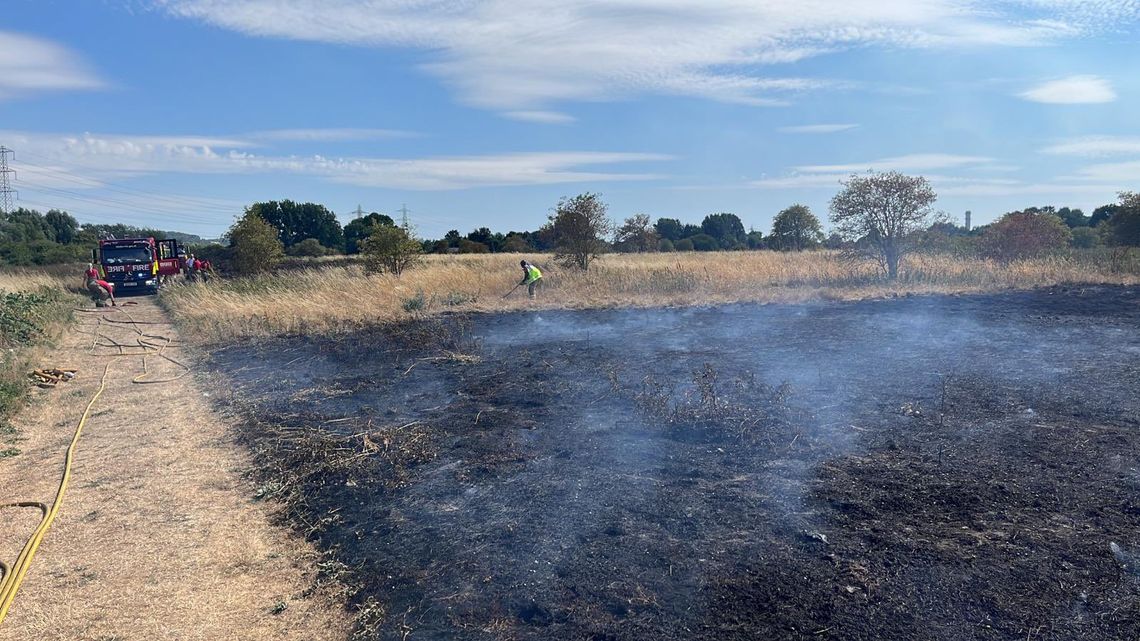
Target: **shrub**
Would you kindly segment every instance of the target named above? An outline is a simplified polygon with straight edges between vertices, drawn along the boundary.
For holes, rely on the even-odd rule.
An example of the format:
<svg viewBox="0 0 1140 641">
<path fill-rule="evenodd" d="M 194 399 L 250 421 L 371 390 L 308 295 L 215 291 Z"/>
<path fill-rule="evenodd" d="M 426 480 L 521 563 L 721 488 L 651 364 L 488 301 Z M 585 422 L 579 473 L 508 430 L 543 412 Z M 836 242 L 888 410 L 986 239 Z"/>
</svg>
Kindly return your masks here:
<svg viewBox="0 0 1140 641">
<path fill-rule="evenodd" d="M 403 299 L 402 304 L 403 311 L 411 313 L 424 310 L 427 306 L 427 302 L 423 290 L 419 290 L 415 296 Z"/>
<path fill-rule="evenodd" d="M 564 265 L 587 270 L 591 260 L 605 251 L 607 247 L 604 238 L 614 228 L 607 216 L 607 206 L 600 198 L 598 194 L 586 193 L 570 198 L 564 198 L 558 203 L 555 212 L 549 217 L 555 243 L 555 259 Z"/>
<path fill-rule="evenodd" d="M 415 239 L 409 229 L 402 227 L 374 226 L 371 232 L 360 245 L 365 258 L 365 270 L 371 273 L 391 273 L 398 276 L 407 269 L 417 264 L 421 258 L 422 248 L 420 242 Z"/>
<path fill-rule="evenodd" d="M 295 257 L 320 257 L 339 253 L 334 249 L 323 246 L 316 238 L 307 238 L 290 247 L 286 251 L 287 255 Z"/>
<path fill-rule="evenodd" d="M 694 251 L 694 244 L 691 238 L 685 238 L 677 241 L 674 244 L 676 251 Z"/>
<path fill-rule="evenodd" d="M 666 238 L 661 238 L 658 243 L 658 251 L 663 252 L 671 252 L 675 251 L 675 247 L 673 242 Z"/>
<path fill-rule="evenodd" d="M 279 239 L 277 230 L 255 213 L 248 212 L 234 224 L 227 233 L 231 249 L 231 261 L 234 269 L 240 274 L 254 274 L 271 270 L 277 266 L 284 256 L 283 245 Z"/>
<path fill-rule="evenodd" d="M 1098 233 L 1094 230 L 1088 227 L 1078 227 L 1071 230 L 1071 234 L 1070 245 L 1075 248 L 1085 249 L 1100 246 L 1100 238 Z"/>
<path fill-rule="evenodd" d="M 716 251 L 720 249 L 720 245 L 716 239 L 707 234 L 698 234 L 687 239 L 692 243 L 692 248 L 698 251 Z"/>
<path fill-rule="evenodd" d="M 996 259 L 1006 261 L 1034 257 L 1064 248 L 1069 243 L 1071 232 L 1061 219 L 1051 213 L 1041 213 L 1025 211 L 1008 213 L 990 227 L 986 234 L 984 245 L 986 253 Z"/>
</svg>

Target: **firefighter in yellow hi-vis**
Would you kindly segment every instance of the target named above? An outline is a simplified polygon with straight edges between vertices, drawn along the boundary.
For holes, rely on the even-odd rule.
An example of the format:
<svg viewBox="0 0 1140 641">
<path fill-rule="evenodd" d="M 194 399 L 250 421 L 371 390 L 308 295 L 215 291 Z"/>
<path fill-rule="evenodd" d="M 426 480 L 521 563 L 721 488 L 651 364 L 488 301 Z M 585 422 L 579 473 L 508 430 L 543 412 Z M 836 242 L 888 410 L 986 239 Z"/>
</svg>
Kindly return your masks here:
<svg viewBox="0 0 1140 641">
<path fill-rule="evenodd" d="M 528 294 L 533 300 L 536 296 L 536 287 L 542 278 L 541 272 L 538 268 L 523 259 L 520 263 L 524 273 L 524 277 L 519 285 L 528 284 Z"/>
</svg>

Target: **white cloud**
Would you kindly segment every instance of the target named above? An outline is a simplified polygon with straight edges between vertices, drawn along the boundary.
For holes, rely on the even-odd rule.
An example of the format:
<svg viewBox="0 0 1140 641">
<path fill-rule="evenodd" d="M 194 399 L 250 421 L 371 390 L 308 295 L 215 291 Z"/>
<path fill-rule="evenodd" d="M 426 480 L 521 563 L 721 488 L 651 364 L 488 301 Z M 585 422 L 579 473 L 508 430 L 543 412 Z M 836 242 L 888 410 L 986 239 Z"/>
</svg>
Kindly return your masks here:
<svg viewBox="0 0 1140 641">
<path fill-rule="evenodd" d="M 503 113 L 503 116 L 512 119 L 521 121 L 548 124 L 567 124 L 575 122 L 575 118 L 567 114 L 553 111 L 533 110 L 524 110 L 522 111 L 510 111 Z"/>
<path fill-rule="evenodd" d="M 1075 75 L 1059 79 L 1045 82 L 1018 94 L 1023 99 L 1034 102 L 1053 104 L 1095 104 L 1112 102 L 1116 100 L 1117 96 L 1110 83 L 1101 77 L 1093 75 Z"/>
<path fill-rule="evenodd" d="M 541 111 L 552 102 L 571 100 L 616 100 L 640 94 L 684 95 L 752 105 L 784 104 L 797 92 L 838 86 L 827 80 L 785 77 L 759 69 L 858 46 L 917 47 L 1021 46 L 1042 45 L 1111 28 L 1138 19 L 1140 7 L 1134 0 L 1069 1 L 1057 0 L 1008 0 L 985 3 L 973 0 L 784 0 L 765 2 L 735 0 L 627 0 L 617 3 L 554 0 L 457 2 L 422 0 L 150 0 L 173 15 L 198 20 L 250 35 L 378 47 L 405 47 L 424 52 L 424 69 L 450 84 L 467 104 L 507 112 Z"/>
<path fill-rule="evenodd" d="M 805 125 L 781 127 L 777 130 L 782 133 L 797 134 L 825 134 L 841 132 L 856 128 L 858 124 L 817 124 L 813 125 Z"/>
<path fill-rule="evenodd" d="M 32 156 L 38 165 L 68 168 L 75 162 L 85 167 L 100 166 L 100 172 L 75 171 L 96 180 L 113 176 L 160 173 L 213 174 L 290 174 L 311 176 L 334 182 L 361 186 L 421 190 L 444 190 L 491 186 L 534 185 L 580 182 L 651 180 L 662 177 L 653 173 L 600 171 L 596 167 L 671 160 L 672 156 L 649 153 L 575 151 L 515 153 L 457 157 L 410 158 L 299 156 L 262 155 L 249 151 L 257 142 L 239 137 L 221 138 L 190 136 L 61 135 L 0 131 L 1 137 Z"/>
<path fill-rule="evenodd" d="M 905 155 L 858 163 L 800 166 L 795 168 L 798 172 L 813 173 L 856 173 L 869 170 L 882 171 L 908 171 L 912 172 L 968 166 L 990 162 L 994 159 L 986 157 L 937 153 Z"/>
<path fill-rule="evenodd" d="M 0 100 L 8 99 L 46 91 L 96 89 L 103 86 L 103 82 L 93 73 L 72 53 L 63 47 L 47 40 L 0 30 Z"/>
<path fill-rule="evenodd" d="M 1048 154 L 1092 157 L 1133 154 L 1140 155 L 1140 137 L 1114 136 L 1086 136 L 1088 137 L 1077 138 L 1054 144 L 1043 149 L 1041 151 Z"/>
<path fill-rule="evenodd" d="M 1118 188 L 1128 188 L 1140 182 L 1140 159 L 1122 162 L 1110 163 L 1100 163 L 1086 166 L 1079 169 L 1074 177 L 1079 180 L 1085 180 L 1106 183 L 1114 185 Z"/>
<path fill-rule="evenodd" d="M 313 142 L 352 142 L 411 137 L 417 135 L 412 132 L 397 130 L 365 128 L 315 128 L 311 129 L 286 129 L 262 131 L 250 133 L 248 137 L 256 140 L 277 141 Z"/>
</svg>

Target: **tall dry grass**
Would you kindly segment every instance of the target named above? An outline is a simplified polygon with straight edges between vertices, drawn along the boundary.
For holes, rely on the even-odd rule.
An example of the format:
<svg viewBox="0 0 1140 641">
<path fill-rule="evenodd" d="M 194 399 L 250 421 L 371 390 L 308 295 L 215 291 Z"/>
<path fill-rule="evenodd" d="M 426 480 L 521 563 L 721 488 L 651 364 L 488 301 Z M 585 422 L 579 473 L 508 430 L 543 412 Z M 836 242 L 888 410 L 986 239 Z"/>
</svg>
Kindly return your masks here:
<svg viewBox="0 0 1140 641">
<path fill-rule="evenodd" d="M 545 274 L 536 301 L 529 300 L 523 287 L 506 299 L 502 298 L 522 277 L 517 254 L 426 256 L 423 265 L 400 276 L 364 274 L 357 265 L 323 266 L 251 278 L 181 285 L 164 290 L 162 301 L 181 327 L 204 341 L 282 333 L 331 333 L 402 319 L 413 315 L 460 310 L 471 311 L 711 304 L 734 302 L 795 302 L 823 299 L 857 299 L 903 293 L 955 293 L 1045 286 L 1063 283 L 1137 283 L 1137 273 L 1113 273 L 1108 264 L 1077 255 L 1005 263 L 940 255 L 912 256 L 896 283 L 883 282 L 874 263 L 848 261 L 835 252 L 776 253 L 762 252 L 625 254 L 609 255 L 597 260 L 588 272 L 559 268 L 549 256 L 528 256 Z"/>
</svg>

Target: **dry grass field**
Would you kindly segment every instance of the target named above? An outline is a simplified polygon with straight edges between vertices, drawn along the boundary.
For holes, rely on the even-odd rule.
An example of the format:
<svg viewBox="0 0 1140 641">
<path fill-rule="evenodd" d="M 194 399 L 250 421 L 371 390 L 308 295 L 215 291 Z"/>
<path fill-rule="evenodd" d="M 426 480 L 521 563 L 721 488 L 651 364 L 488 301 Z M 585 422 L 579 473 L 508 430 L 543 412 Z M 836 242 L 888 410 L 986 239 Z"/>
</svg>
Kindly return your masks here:
<svg viewBox="0 0 1140 641">
<path fill-rule="evenodd" d="M 521 279 L 518 254 L 425 256 L 423 264 L 400 277 L 364 274 L 358 265 L 328 265 L 258 277 L 167 288 L 161 299 L 180 327 L 201 341 L 284 333 L 309 334 L 349 331 L 363 326 L 443 311 L 502 311 L 529 309 L 668 306 L 738 302 L 790 302 L 863 299 L 910 293 L 959 293 L 1040 287 L 1063 283 L 1135 283 L 1140 279 L 1134 269 L 1114 273 L 1108 262 L 1077 255 L 1005 263 L 940 255 L 918 255 L 909 259 L 897 283 L 882 281 L 873 262 L 850 262 L 835 252 L 776 253 L 766 252 L 622 254 L 601 257 L 588 272 L 559 268 L 549 255 L 525 256 L 541 268 L 545 277 L 536 302 L 529 300 L 523 287 L 504 300 L 503 296 Z"/>
</svg>

